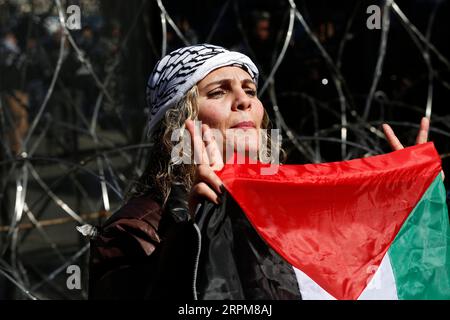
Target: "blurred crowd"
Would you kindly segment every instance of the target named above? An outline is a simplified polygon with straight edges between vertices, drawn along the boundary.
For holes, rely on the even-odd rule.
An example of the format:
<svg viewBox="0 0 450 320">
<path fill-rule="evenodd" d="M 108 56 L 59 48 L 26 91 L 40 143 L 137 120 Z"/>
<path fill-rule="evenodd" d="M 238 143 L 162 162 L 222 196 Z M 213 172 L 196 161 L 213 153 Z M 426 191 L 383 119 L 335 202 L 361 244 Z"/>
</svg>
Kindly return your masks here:
<svg viewBox="0 0 450 320">
<path fill-rule="evenodd" d="M 56 69 L 59 59 L 61 59 L 61 64 L 57 80 L 53 91 L 48 102 L 47 110 L 54 116 L 69 122 L 75 119 L 84 119 L 88 124 L 95 106 L 99 90 L 94 78 L 90 69 L 95 73 L 98 79 L 104 79 L 108 73 L 115 60 L 120 61 L 117 56 L 121 53 L 119 49 L 122 35 L 120 24 L 114 21 L 106 26 L 98 27 L 101 17 L 95 17 L 97 21 L 85 24 L 80 31 L 71 32 L 75 42 L 80 51 L 76 52 L 66 37 L 61 49 L 62 29 L 57 18 L 53 16 L 40 16 L 13 12 L 18 9 L 10 3 L 7 9 L 13 11 L 9 20 L 0 26 L 0 94 L 4 105 L 3 124 L 2 128 L 8 140 L 12 153 L 17 154 L 21 149 L 21 142 L 26 135 L 31 122 L 39 111 L 43 103 Z M 121 103 L 120 88 L 120 68 L 115 68 L 114 75 L 108 83 L 107 90 L 114 101 L 105 101 L 99 116 L 99 122 L 106 111 L 115 109 Z M 76 111 L 76 116 L 71 114 Z"/>
</svg>

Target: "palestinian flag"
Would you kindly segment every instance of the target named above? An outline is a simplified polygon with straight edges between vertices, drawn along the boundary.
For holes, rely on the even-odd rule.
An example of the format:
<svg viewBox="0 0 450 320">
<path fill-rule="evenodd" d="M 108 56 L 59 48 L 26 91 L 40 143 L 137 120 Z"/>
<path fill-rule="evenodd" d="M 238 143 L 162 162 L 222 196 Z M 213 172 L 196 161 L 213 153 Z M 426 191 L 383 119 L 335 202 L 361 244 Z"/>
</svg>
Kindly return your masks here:
<svg viewBox="0 0 450 320">
<path fill-rule="evenodd" d="M 432 143 L 426 143 L 383 155 L 334 163 L 298 165 L 280 165 L 275 175 L 261 175 L 261 169 L 269 165 L 263 164 L 227 165 L 218 173 L 228 191 L 243 211 L 254 228 L 264 241 L 293 267 L 303 299 L 450 299 L 450 236 L 449 219 L 441 173 L 441 161 Z"/>
</svg>

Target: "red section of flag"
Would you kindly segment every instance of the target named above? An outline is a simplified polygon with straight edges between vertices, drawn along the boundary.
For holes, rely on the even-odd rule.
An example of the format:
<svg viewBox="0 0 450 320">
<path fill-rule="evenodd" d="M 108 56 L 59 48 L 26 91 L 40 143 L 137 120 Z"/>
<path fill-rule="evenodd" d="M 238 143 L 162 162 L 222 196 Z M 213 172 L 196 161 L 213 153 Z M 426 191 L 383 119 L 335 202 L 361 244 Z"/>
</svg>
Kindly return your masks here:
<svg viewBox="0 0 450 320">
<path fill-rule="evenodd" d="M 261 169 L 268 166 L 263 164 L 226 165 L 218 174 L 227 189 L 246 214 L 252 224 L 265 241 L 291 264 L 301 270 L 337 299 L 357 299 L 372 277 L 374 268 L 379 266 L 390 245 L 404 222 L 423 194 L 441 170 L 441 160 L 432 142 L 383 155 L 348 161 L 319 164 L 295 165 L 280 165 L 275 175 L 261 175 Z"/>
</svg>

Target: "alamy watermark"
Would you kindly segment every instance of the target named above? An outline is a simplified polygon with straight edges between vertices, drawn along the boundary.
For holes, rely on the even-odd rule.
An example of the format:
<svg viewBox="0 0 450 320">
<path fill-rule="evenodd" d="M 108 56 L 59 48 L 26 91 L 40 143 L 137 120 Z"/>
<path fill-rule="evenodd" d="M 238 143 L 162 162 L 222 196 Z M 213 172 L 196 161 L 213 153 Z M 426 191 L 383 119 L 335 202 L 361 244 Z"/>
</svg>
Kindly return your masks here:
<svg viewBox="0 0 450 320">
<path fill-rule="evenodd" d="M 69 275 L 66 281 L 66 285 L 69 290 L 75 290 L 73 289 L 81 290 L 81 271 L 79 266 L 77 265 L 69 265 L 66 270 L 66 273 L 69 274 Z"/>
<path fill-rule="evenodd" d="M 371 5 L 367 7 L 366 13 L 371 15 L 367 18 L 366 23 L 366 25 L 369 30 L 372 30 L 377 29 L 377 30 L 381 29 L 382 22 L 381 9 L 378 5 Z"/>
<path fill-rule="evenodd" d="M 79 6 L 77 5 L 71 5 L 67 8 L 66 12 L 68 15 L 66 22 L 66 27 L 70 30 L 80 30 L 81 28 L 81 11 Z"/>
</svg>

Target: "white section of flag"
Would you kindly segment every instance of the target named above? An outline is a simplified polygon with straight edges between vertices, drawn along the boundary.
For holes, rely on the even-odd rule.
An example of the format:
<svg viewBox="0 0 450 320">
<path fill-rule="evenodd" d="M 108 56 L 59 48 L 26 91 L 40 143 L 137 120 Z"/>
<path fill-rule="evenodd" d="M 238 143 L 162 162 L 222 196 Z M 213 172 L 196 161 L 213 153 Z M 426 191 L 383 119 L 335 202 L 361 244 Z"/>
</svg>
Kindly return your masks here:
<svg viewBox="0 0 450 320">
<path fill-rule="evenodd" d="M 379 267 L 368 268 L 367 272 L 371 273 L 375 272 L 375 274 L 357 300 L 398 300 L 396 285 L 390 260 L 389 255 L 386 253 Z M 335 298 L 326 291 L 307 275 L 297 268 L 293 267 L 296 275 L 302 297 L 305 300 L 335 300 Z"/>
</svg>

